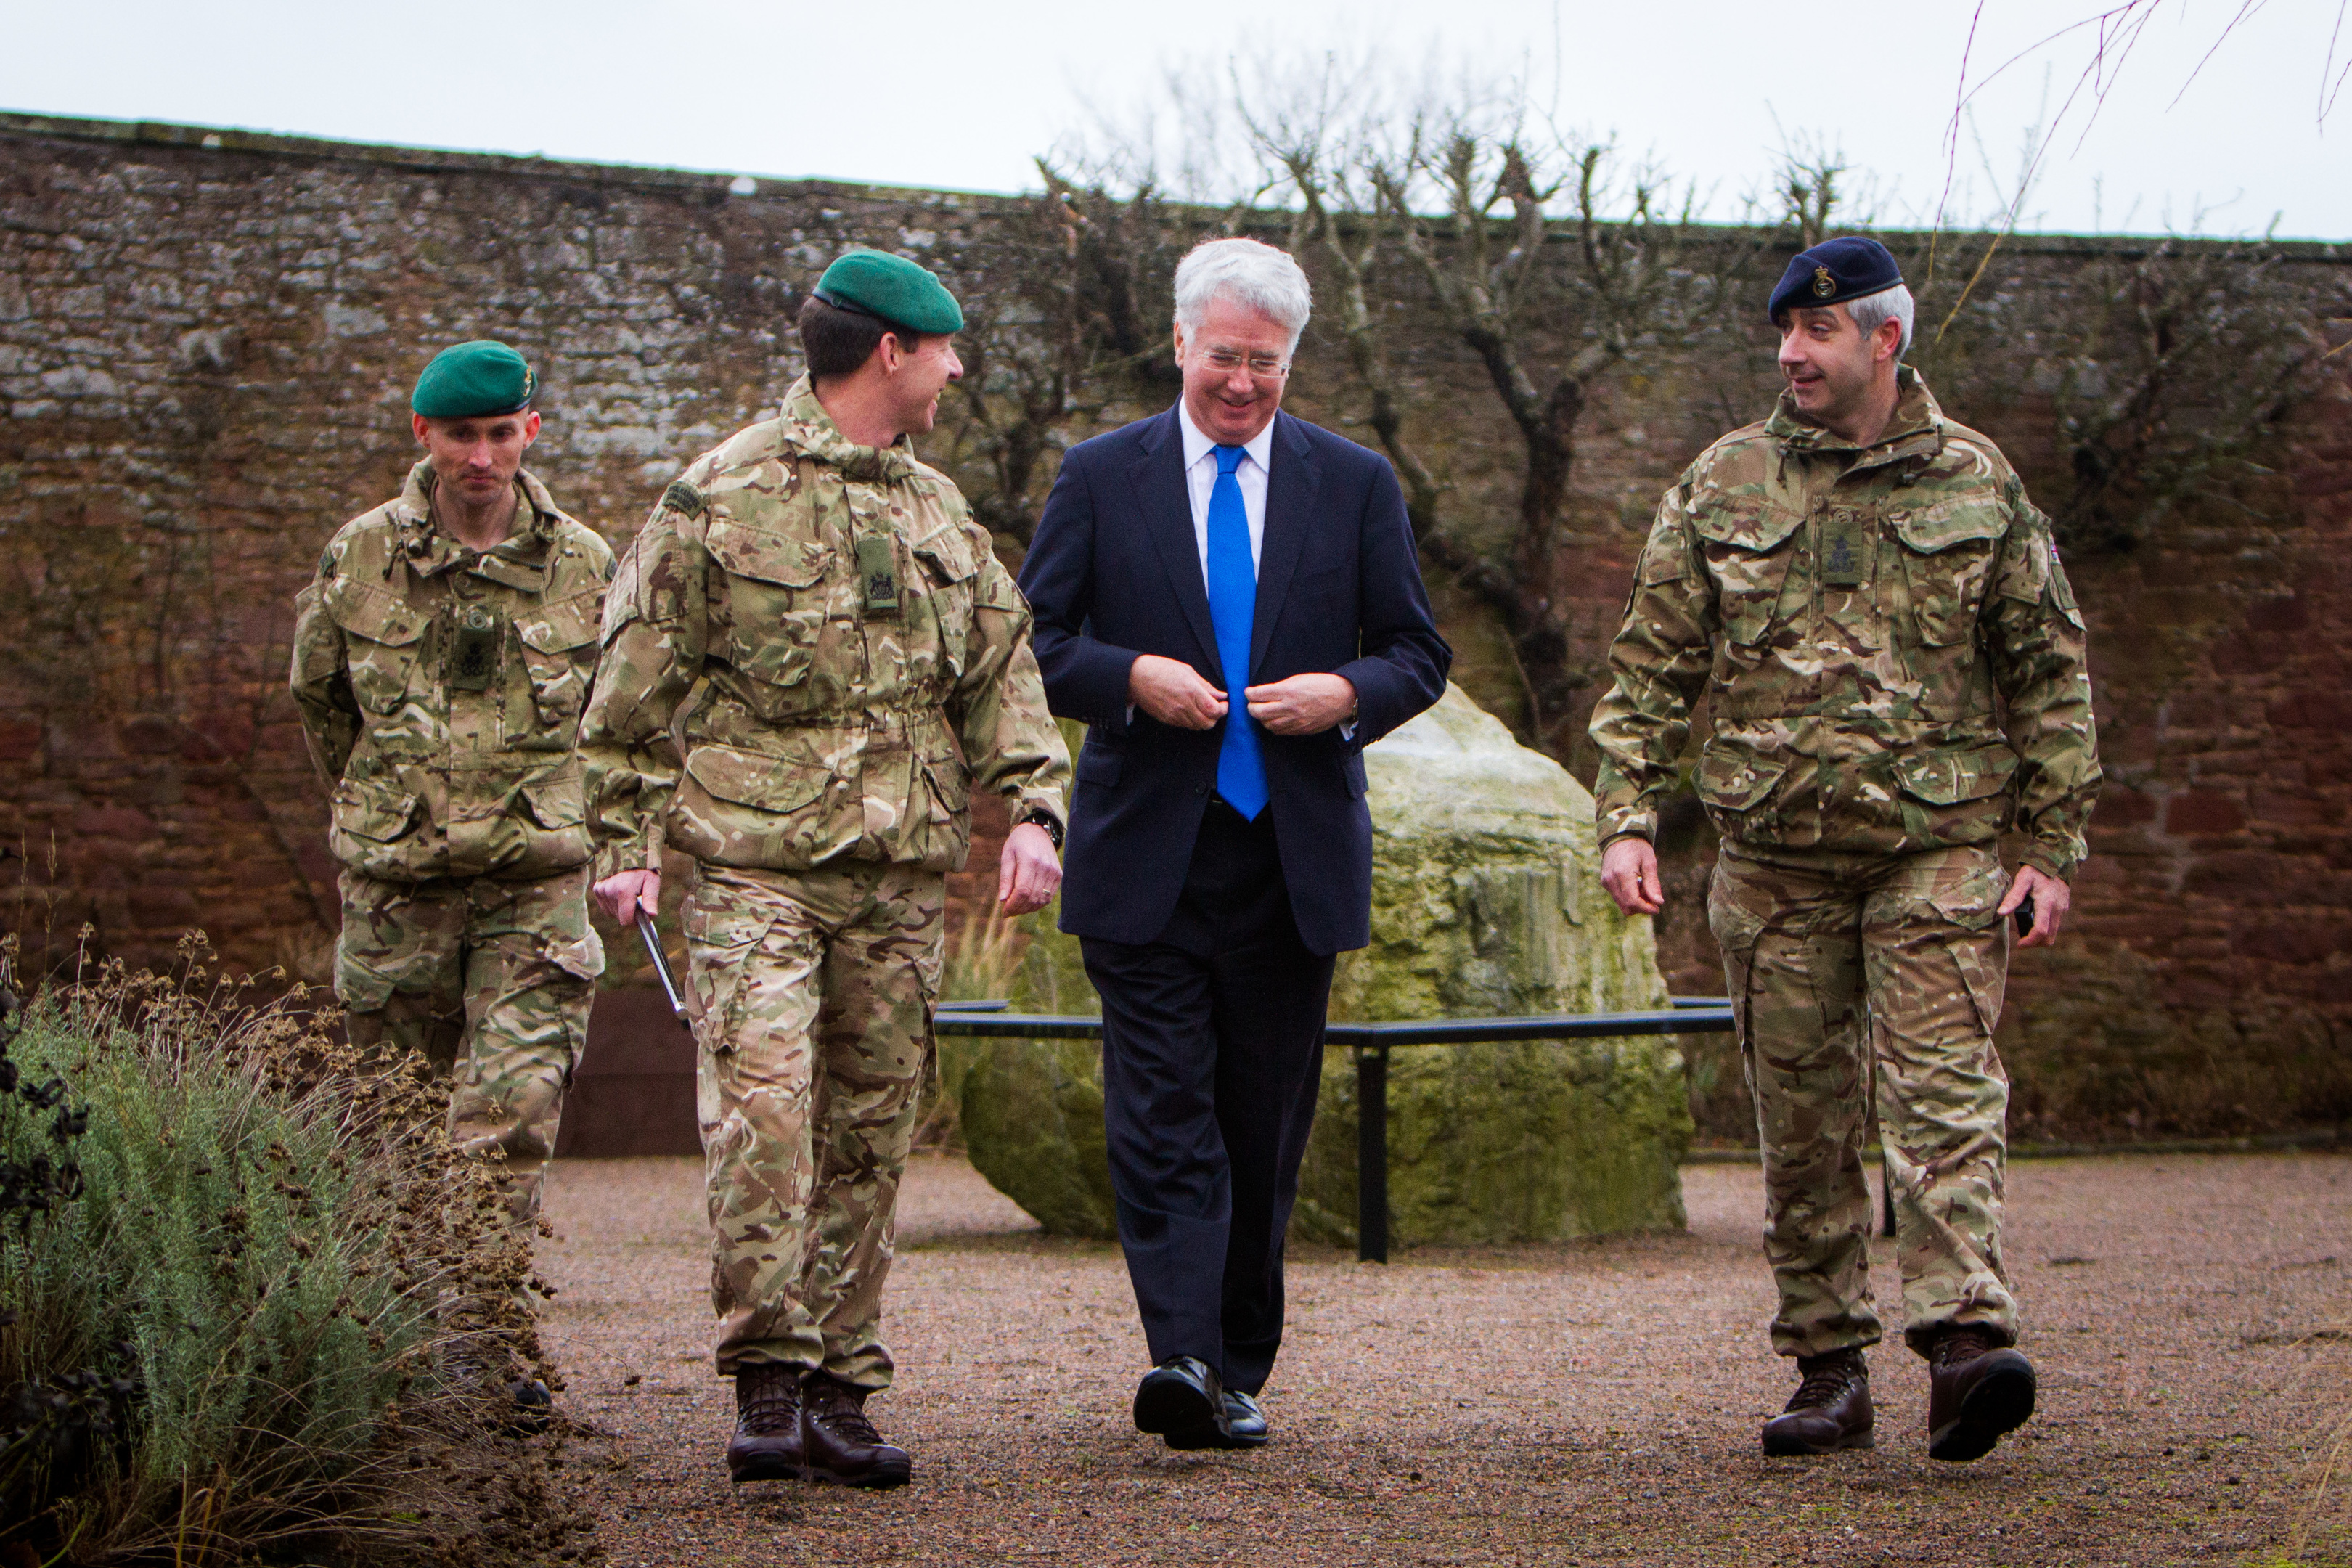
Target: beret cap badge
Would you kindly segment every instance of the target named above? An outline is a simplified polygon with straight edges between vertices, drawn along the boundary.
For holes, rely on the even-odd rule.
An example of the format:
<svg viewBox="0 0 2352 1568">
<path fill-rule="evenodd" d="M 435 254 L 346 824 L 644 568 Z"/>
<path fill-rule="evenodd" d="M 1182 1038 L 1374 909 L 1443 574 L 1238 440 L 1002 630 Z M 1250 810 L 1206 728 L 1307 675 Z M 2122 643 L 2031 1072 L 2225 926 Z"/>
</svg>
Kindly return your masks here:
<svg viewBox="0 0 2352 1568">
<path fill-rule="evenodd" d="M 1893 256 L 1876 240 L 1857 235 L 1830 238 L 1793 257 L 1769 297 L 1766 315 L 1777 322 L 1785 310 L 1844 304 L 1902 286 L 1902 273 Z"/>
</svg>

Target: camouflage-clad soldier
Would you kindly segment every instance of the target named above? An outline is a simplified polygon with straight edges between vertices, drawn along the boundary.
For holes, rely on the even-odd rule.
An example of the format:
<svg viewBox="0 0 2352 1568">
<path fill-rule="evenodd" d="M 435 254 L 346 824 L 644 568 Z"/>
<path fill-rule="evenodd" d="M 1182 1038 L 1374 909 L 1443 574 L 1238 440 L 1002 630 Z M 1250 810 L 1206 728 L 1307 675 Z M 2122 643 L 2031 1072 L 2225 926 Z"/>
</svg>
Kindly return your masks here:
<svg viewBox="0 0 2352 1568">
<path fill-rule="evenodd" d="M 961 372 L 950 342 L 962 313 L 938 279 L 910 261 L 854 251 L 829 267 L 798 317 L 811 374 L 785 392 L 781 416 L 745 429 L 686 468 L 624 556 L 604 618 L 604 649 L 583 731 L 594 830 L 613 854 L 596 893 L 624 921 L 656 910 L 662 844 L 694 858 L 685 907 L 712 1253 L 717 1371 L 736 1380 L 738 1424 L 726 1453 L 735 1480 L 800 1478 L 887 1487 L 909 1479 L 909 1456 L 881 1439 L 863 1409 L 894 1367 L 878 1332 L 879 1304 L 941 964 L 945 874 L 966 859 L 971 788 L 999 790 L 1013 806 L 998 895 L 1010 914 L 1044 907 L 1057 888 L 1067 755 L 1045 707 L 1024 601 L 950 480 L 914 459 L 909 436 L 931 429 L 940 392 Z"/>
<path fill-rule="evenodd" d="M 566 1087 L 580 1059 L 603 949 L 586 917 L 590 842 L 574 737 L 593 664 L 612 551 L 592 529 L 564 514 L 520 460 L 541 428 L 532 370 L 512 348 L 480 341 L 445 350 L 421 374 L 412 399 L 414 432 L 427 455 L 412 468 L 401 495 L 339 529 L 299 600 L 290 681 L 315 766 L 332 793 L 331 847 L 341 866 L 342 925 L 333 978 L 355 1044 L 417 1051 L 457 1078 L 449 1115 L 452 1136 L 464 1147 L 504 1161 L 500 1180 L 519 1234 L 536 1217 Z"/>
<path fill-rule="evenodd" d="M 1590 725 L 1603 757 L 1596 792 L 1605 885 L 1629 914 L 1662 907 L 1653 837 L 1702 693 L 1712 719 L 1695 784 L 1723 839 L 1708 897 L 1759 1118 L 1769 1201 L 1765 1247 L 1780 1289 L 1774 1347 L 1799 1361 L 1800 1389 L 1762 1434 L 1768 1454 L 1871 1446 L 1874 1424 L 1863 1348 L 1881 1338 L 1865 1274 L 1870 1207 L 1861 1159 L 1871 1060 L 1895 1207 L 1907 1342 L 1930 1363 L 1929 1454 L 1973 1460 L 2031 1415 L 2036 1390 L 2000 1246 L 2008 1083 L 1994 1046 L 2016 911 L 2032 909 L 2025 947 L 2056 939 L 2100 777 L 2083 621 L 2043 518 L 1992 442 L 1946 417 L 1903 355 L 1915 309 L 1892 257 L 1874 241 L 1844 237 L 1800 255 L 1770 300 L 1787 387 L 1770 418 L 1727 435 L 1696 460 L 1662 502 L 1612 657 L 1614 682 Z M 2016 878 L 2002 870 L 1995 842 L 2012 828 L 2022 836 Z"/>
</svg>

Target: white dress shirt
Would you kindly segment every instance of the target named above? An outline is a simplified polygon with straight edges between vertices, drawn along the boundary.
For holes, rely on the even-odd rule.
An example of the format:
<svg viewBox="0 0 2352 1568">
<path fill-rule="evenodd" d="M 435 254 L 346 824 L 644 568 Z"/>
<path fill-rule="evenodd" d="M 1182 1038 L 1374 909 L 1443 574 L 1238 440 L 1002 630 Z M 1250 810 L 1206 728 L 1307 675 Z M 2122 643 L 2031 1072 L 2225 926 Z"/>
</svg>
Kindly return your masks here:
<svg viewBox="0 0 2352 1568">
<path fill-rule="evenodd" d="M 1208 521 L 1213 489 L 1218 476 L 1217 444 L 1197 427 L 1181 398 L 1178 411 L 1194 534 L 1205 586 L 1208 543 Z M 1235 472 L 1244 509 L 1254 575 L 1261 563 L 1274 423 L 1271 419 L 1259 434 L 1243 447 L 1244 454 Z"/>
<path fill-rule="evenodd" d="M 1218 473 L 1215 442 L 1196 426 L 1181 398 L 1176 407 L 1184 447 L 1185 469 L 1196 548 L 1202 565 L 1204 588 L 1206 584 L 1209 510 Z M 1234 471 L 1244 508 L 1254 574 L 1261 565 L 1267 500 L 1274 423 L 1271 419 L 1256 437 L 1244 445 L 1244 457 Z M 1352 742 L 1356 726 L 1352 721 L 1340 726 L 1341 736 Z M 1131 703 L 1127 713 L 1131 722 L 1135 710 Z"/>
</svg>

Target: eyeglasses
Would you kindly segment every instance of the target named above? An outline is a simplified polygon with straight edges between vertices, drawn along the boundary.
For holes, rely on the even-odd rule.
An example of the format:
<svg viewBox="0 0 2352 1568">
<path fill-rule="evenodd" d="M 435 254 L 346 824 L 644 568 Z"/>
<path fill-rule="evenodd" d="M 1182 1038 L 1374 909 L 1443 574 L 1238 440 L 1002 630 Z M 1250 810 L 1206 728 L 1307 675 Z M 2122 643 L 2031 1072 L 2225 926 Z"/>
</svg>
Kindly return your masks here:
<svg viewBox="0 0 2352 1568">
<path fill-rule="evenodd" d="M 1253 377 L 1266 380 L 1279 380 L 1286 377 L 1292 368 L 1290 363 L 1265 354 L 1244 355 L 1225 350 L 1210 350 L 1202 357 L 1207 365 L 1220 374 L 1228 375 L 1245 365 Z"/>
</svg>

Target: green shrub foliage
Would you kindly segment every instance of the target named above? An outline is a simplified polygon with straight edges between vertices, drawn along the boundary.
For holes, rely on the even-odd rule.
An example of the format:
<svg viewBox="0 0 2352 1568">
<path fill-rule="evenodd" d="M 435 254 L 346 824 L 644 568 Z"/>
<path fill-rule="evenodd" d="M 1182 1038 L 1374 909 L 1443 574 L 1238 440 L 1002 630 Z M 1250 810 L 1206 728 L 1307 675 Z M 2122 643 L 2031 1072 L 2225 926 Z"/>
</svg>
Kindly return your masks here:
<svg viewBox="0 0 2352 1568">
<path fill-rule="evenodd" d="M 247 1006 L 233 988 L 207 987 L 199 947 L 176 982 L 110 971 L 94 984 L 42 994 L 0 1025 L 0 1555 L 15 1541 L 68 1562 L 428 1559 L 468 1535 L 458 1449 L 498 1446 L 496 1404 L 471 1372 L 537 1348 L 513 1291 L 528 1262 L 507 1235 L 483 1168 L 452 1150 L 441 1128 L 446 1098 L 417 1064 L 364 1061 L 289 1003 Z"/>
</svg>

